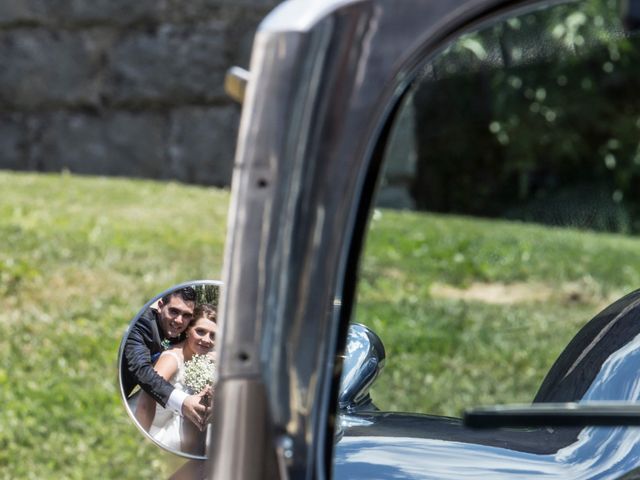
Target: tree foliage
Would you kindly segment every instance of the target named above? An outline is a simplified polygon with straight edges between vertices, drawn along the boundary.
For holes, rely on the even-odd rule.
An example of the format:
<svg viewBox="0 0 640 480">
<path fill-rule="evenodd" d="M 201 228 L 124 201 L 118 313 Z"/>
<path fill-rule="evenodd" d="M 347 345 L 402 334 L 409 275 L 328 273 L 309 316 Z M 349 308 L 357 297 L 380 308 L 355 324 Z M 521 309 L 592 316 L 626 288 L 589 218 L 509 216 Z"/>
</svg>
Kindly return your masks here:
<svg viewBox="0 0 640 480">
<path fill-rule="evenodd" d="M 547 7 L 508 18 L 461 37 L 425 65 L 420 75 L 414 95 L 418 164 L 412 193 L 419 209 L 513 218 L 613 231 L 639 231 L 640 223 L 631 219 L 640 208 L 640 195 L 634 188 L 640 178 L 640 99 L 636 94 L 640 89 L 640 40 L 635 30 L 636 23 L 627 4 L 606 0 L 590 0 Z"/>
</svg>

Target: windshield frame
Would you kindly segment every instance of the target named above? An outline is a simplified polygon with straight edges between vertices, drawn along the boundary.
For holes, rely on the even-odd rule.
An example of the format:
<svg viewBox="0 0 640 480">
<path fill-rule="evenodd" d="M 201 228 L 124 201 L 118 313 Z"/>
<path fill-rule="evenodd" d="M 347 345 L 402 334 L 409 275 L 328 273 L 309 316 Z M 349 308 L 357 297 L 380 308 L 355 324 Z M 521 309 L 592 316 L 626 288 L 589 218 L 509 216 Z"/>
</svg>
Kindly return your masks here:
<svg viewBox="0 0 640 480">
<path fill-rule="evenodd" d="M 208 471 L 214 478 L 285 478 L 329 478 L 331 474 L 334 427 L 341 367 L 337 360 L 344 347 L 354 297 L 358 264 L 384 149 L 396 109 L 420 65 L 452 39 L 489 20 L 520 9 L 567 2 L 542 1 L 467 0 L 426 2 L 419 0 L 362 0 L 338 3 L 333 11 L 314 3 L 308 8 L 322 8 L 315 22 L 302 26 L 286 16 L 293 2 L 275 10 L 256 35 L 235 163 L 223 280 L 226 286 L 222 303 L 221 362 Z"/>
</svg>

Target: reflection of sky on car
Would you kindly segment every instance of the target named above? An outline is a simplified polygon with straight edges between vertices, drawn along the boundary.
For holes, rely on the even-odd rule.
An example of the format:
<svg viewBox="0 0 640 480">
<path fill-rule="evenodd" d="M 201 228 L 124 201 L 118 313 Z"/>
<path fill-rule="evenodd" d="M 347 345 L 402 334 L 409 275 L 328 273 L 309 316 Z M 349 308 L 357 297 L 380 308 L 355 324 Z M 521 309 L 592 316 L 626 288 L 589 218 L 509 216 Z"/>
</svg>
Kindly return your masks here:
<svg viewBox="0 0 640 480">
<path fill-rule="evenodd" d="M 345 363 L 343 369 L 342 384 L 347 384 L 352 381 L 359 369 L 353 367 L 361 364 L 365 361 L 368 351 L 369 340 L 365 331 L 354 325 L 349 328 L 347 339 L 346 350 L 347 355 L 345 359 Z"/>
<path fill-rule="evenodd" d="M 350 3 L 350 0 L 308 0 L 304 2 L 284 2 L 278 5 L 279 15 L 270 15 L 265 18 L 260 26 L 260 31 L 268 31 L 270 30 L 277 31 L 285 27 L 288 31 L 303 31 L 307 29 L 320 18 L 339 8 L 341 6 Z"/>
<path fill-rule="evenodd" d="M 367 341 L 367 337 L 365 332 L 363 331 L 356 330 L 352 328 L 349 332 L 347 342 L 347 353 L 351 354 L 355 351 L 364 347 L 364 345 Z"/>
<path fill-rule="evenodd" d="M 593 479 L 616 478 L 635 467 L 640 453 L 640 428 L 616 427 L 587 427 L 580 432 L 575 442 L 551 454 L 544 455 L 524 452 L 492 446 L 435 439 L 400 438 L 375 436 L 343 437 L 336 446 L 335 475 L 336 479 L 360 478 L 368 473 L 368 478 L 421 479 L 443 479 L 488 478 L 499 480 L 516 478 Z M 640 335 L 636 335 L 627 344 L 610 355 L 604 363 L 584 396 L 582 401 L 640 400 L 640 380 L 637 367 L 640 361 Z M 370 465 L 375 465 L 378 477 L 370 477 Z M 579 369 L 580 357 L 573 366 Z M 605 334 L 605 329 L 593 344 Z"/>
<path fill-rule="evenodd" d="M 376 437 L 343 437 L 336 447 L 334 474 L 335 479 L 365 478 L 374 479 L 447 479 L 482 478 L 499 480 L 532 478 L 573 479 L 614 479 L 635 466 L 640 449 L 640 428 L 624 428 L 587 428 L 582 431 L 576 442 L 552 455 L 539 455 L 482 445 L 431 439 Z"/>
<path fill-rule="evenodd" d="M 583 397 L 583 401 L 614 401 L 618 400 L 635 401 L 640 400 L 640 376 L 638 372 L 638 365 L 640 365 L 640 335 L 636 335 L 631 341 L 611 355 L 603 364 L 598 374 Z M 638 307 L 634 302 L 633 307 Z M 625 315 L 623 311 L 620 316 Z M 601 335 L 607 332 L 602 331 Z"/>
<path fill-rule="evenodd" d="M 496 480 L 518 478 L 530 478 L 533 474 L 538 478 L 567 478 L 566 468 L 546 456 L 535 455 L 492 447 L 433 439 L 374 437 L 344 437 L 337 446 L 334 471 L 336 479 L 364 478 L 421 479 L 433 478 L 437 479 L 486 478 Z M 374 471 L 378 476 L 371 476 Z"/>
</svg>

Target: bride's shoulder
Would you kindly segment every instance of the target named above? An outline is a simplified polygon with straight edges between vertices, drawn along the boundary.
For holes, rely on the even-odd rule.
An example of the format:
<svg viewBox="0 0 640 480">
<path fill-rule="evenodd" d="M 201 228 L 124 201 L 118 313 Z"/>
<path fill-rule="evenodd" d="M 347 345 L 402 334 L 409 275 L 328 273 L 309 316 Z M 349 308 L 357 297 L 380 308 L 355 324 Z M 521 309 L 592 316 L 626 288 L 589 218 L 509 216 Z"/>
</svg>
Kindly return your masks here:
<svg viewBox="0 0 640 480">
<path fill-rule="evenodd" d="M 176 347 L 175 347 L 162 352 L 161 356 L 170 356 L 174 358 L 178 363 L 182 363 L 184 360 L 182 348 Z"/>
</svg>

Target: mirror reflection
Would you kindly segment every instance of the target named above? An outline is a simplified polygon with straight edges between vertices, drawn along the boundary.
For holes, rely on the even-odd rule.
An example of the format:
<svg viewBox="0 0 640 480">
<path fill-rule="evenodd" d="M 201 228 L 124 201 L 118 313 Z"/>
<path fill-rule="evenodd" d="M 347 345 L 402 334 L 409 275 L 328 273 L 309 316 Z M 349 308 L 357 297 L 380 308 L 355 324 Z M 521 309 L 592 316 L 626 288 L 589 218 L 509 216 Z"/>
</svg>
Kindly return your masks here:
<svg viewBox="0 0 640 480">
<path fill-rule="evenodd" d="M 123 338 L 120 350 L 120 380 L 122 392 L 128 412 L 138 427 L 159 445 L 175 453 L 191 457 L 203 457 L 212 414 L 212 400 L 214 385 L 217 376 L 216 337 L 218 326 L 218 301 L 221 281 L 199 281 L 179 285 L 159 295 L 150 301 L 133 320 Z"/>
</svg>

